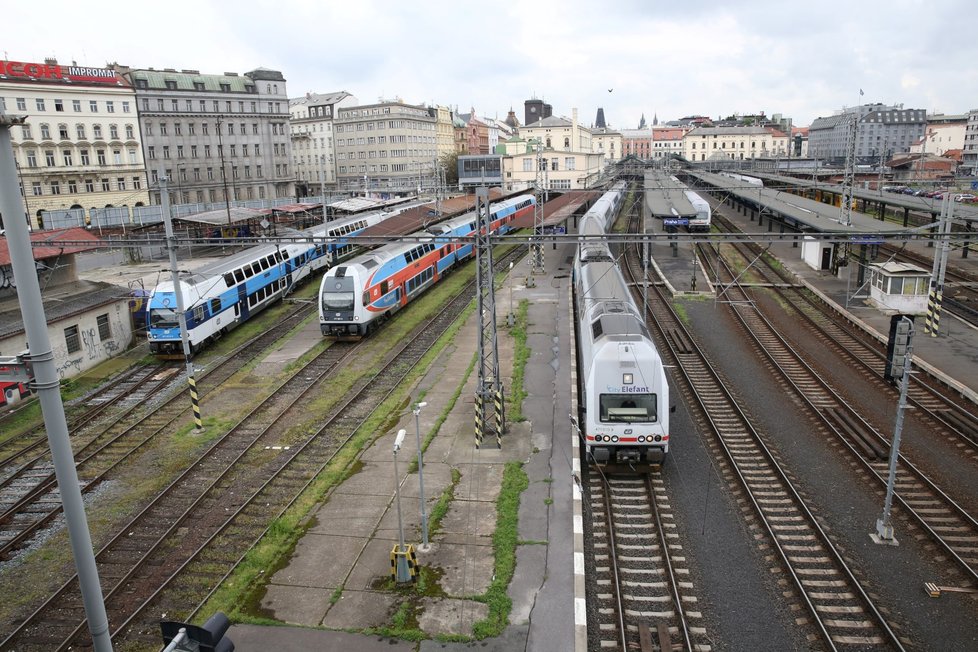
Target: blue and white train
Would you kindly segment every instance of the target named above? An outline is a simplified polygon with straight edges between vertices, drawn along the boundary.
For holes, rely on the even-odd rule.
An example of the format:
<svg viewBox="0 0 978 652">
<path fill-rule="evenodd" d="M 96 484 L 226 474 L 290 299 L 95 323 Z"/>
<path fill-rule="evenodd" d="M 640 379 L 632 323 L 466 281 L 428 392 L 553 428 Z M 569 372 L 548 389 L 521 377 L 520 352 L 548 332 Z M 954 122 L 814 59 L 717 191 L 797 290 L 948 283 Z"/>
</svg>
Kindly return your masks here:
<svg viewBox="0 0 978 652">
<path fill-rule="evenodd" d="M 319 310 L 321 329 L 323 336 L 358 338 L 366 335 L 437 282 L 455 266 L 473 256 L 477 216 L 471 213 L 434 225 L 408 236 L 411 241 L 397 242 L 377 248 L 344 264 L 331 267 L 321 282 Z M 533 212 L 536 202 L 532 195 L 523 195 L 491 204 L 490 232 L 501 235 L 510 231 L 515 220 Z"/>
<path fill-rule="evenodd" d="M 192 354 L 290 292 L 295 285 L 317 271 L 334 264 L 353 253 L 354 246 L 349 237 L 404 211 L 410 206 L 402 206 L 390 211 L 380 211 L 333 221 L 300 232 L 303 240 L 287 243 L 259 245 L 202 267 L 181 278 L 180 283 L 191 350 Z M 183 357 L 176 298 L 172 281 L 159 282 L 149 299 L 149 321 L 147 329 L 151 353 L 161 357 Z"/>
<path fill-rule="evenodd" d="M 668 452 L 670 440 L 669 421 L 669 390 L 662 361 L 647 329 L 645 321 L 603 236 L 616 215 L 625 195 L 624 186 L 620 184 L 602 196 L 580 221 L 578 234 L 582 237 L 574 268 L 579 395 L 583 443 L 589 460 L 602 465 L 624 468 L 631 466 L 661 463 Z"/>
</svg>

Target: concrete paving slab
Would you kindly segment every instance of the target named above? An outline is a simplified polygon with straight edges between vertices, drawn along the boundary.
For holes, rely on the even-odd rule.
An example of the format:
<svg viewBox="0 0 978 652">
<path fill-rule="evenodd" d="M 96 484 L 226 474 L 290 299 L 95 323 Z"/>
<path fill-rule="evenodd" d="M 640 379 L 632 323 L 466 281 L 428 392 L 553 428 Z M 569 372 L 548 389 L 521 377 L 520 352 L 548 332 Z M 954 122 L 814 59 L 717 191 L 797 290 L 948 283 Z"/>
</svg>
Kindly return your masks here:
<svg viewBox="0 0 978 652">
<path fill-rule="evenodd" d="M 294 336 L 287 340 L 278 348 L 269 353 L 256 367 L 253 373 L 258 376 L 268 376 L 280 373 L 289 363 L 293 362 L 308 351 L 322 339 L 320 327 L 317 319 L 313 319 L 301 327 L 300 331 Z"/>
<path fill-rule="evenodd" d="M 319 625 L 329 606 L 331 593 L 316 587 L 295 586 L 279 584 L 270 584 L 267 588 L 265 596 L 261 599 L 261 607 L 274 618 L 285 623 L 314 627 Z"/>
<path fill-rule="evenodd" d="M 273 650 L 277 652 L 346 652 L 411 652 L 416 649 L 416 644 L 383 637 L 352 634 L 345 632 L 289 627 L 271 627 L 252 625 L 233 625 L 227 635 L 236 644 L 236 649 L 242 652 Z"/>
<path fill-rule="evenodd" d="M 489 589 L 494 573 L 494 554 L 491 545 L 460 545 L 448 543 L 441 543 L 429 553 L 423 556 L 424 565 L 439 569 L 442 574 L 439 585 L 450 596 L 458 597 L 482 595 Z"/>
<path fill-rule="evenodd" d="M 428 598 L 422 601 L 422 613 L 419 618 L 419 625 L 423 631 L 433 635 L 439 633 L 472 636 L 474 624 L 485 619 L 489 612 L 488 604 L 466 600 L 447 599 L 437 600 Z"/>
<path fill-rule="evenodd" d="M 311 534 L 340 535 L 362 537 L 369 537 L 375 529 L 382 515 L 389 507 L 391 500 L 389 496 L 355 495 L 334 492 L 329 501 L 315 515 L 316 524 L 307 531 Z"/>
<path fill-rule="evenodd" d="M 403 598 L 399 594 L 385 592 L 352 590 L 344 590 L 340 598 L 328 611 L 322 621 L 322 626 L 349 629 L 362 629 L 390 625 L 391 618 Z"/>
<path fill-rule="evenodd" d="M 462 476 L 454 494 L 458 499 L 479 500 L 495 502 L 498 497 L 504 470 L 505 459 L 499 460 L 485 460 L 485 463 L 471 463 L 457 464 Z M 502 457 L 506 452 L 500 452 L 492 449 L 478 451 L 487 457 L 491 455 Z"/>
<path fill-rule="evenodd" d="M 389 455 L 387 459 L 382 461 L 373 461 L 365 460 L 359 472 L 346 479 L 333 493 L 340 494 L 392 497 L 394 487 L 393 464 L 393 457 Z M 398 460 L 399 472 L 406 471 L 407 467 L 401 464 L 402 457 Z"/>
<path fill-rule="evenodd" d="M 342 585 L 350 568 L 352 568 L 363 545 L 363 538 L 309 534 L 299 540 L 288 564 L 273 575 L 271 582 L 277 584 L 332 589 Z"/>
<path fill-rule="evenodd" d="M 496 520 L 496 504 L 491 502 L 463 500 L 456 500 L 451 506 L 441 523 L 441 532 L 446 534 L 455 533 L 464 533 L 486 537 L 491 537 L 495 530 Z"/>
</svg>

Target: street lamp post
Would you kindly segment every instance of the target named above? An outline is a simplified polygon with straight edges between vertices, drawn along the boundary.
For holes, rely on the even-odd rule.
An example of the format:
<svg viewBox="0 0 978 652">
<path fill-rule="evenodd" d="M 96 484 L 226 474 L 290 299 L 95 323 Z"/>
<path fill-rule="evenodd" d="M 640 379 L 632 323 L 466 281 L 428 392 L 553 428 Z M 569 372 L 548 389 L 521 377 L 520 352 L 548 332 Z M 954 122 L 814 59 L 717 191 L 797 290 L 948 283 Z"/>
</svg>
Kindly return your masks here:
<svg viewBox="0 0 978 652">
<path fill-rule="evenodd" d="M 395 582 L 400 583 L 406 583 L 411 581 L 410 569 L 408 563 L 408 550 L 405 546 L 399 488 L 400 482 L 397 464 L 397 455 L 402 445 L 407 430 L 400 429 L 397 434 L 393 448 L 394 476 L 395 498 L 398 520 L 398 545 L 395 551 L 396 562 L 395 567 Z"/>
<path fill-rule="evenodd" d="M 423 552 L 427 552 L 429 548 L 428 532 L 425 495 L 423 477 L 423 459 L 422 444 L 420 434 L 419 417 L 421 409 L 428 404 L 422 401 L 416 404 L 412 410 L 415 418 L 416 430 L 419 483 L 421 524 L 422 536 L 422 544 L 419 549 Z"/>
</svg>

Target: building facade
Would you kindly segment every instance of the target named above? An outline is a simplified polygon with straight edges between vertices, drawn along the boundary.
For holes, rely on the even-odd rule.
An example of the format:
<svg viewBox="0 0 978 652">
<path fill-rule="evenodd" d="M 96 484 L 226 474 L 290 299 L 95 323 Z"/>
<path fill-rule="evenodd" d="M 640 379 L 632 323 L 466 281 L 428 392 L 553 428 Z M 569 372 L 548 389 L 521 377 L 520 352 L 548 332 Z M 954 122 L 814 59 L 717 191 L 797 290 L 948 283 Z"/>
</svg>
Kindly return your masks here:
<svg viewBox="0 0 978 652">
<path fill-rule="evenodd" d="M 965 135 L 968 119 L 968 115 L 948 115 L 941 114 L 928 116 L 927 127 L 923 138 L 911 145 L 910 152 L 931 154 L 942 156 L 950 150 L 962 150 L 965 143 Z"/>
<path fill-rule="evenodd" d="M 969 111 L 965 130 L 963 153 L 963 165 L 968 172 L 974 176 L 978 176 L 978 109 Z"/>
<path fill-rule="evenodd" d="M 135 94 L 128 81 L 109 69 L 60 65 L 52 58 L 42 64 L 0 60 L 0 106 L 9 116 L 26 115 L 26 123 L 10 130 L 25 211 L 33 227 L 37 228 L 43 211 L 84 209 L 87 219 L 94 220 L 96 211 L 106 208 L 133 207 L 148 204 L 147 179 L 140 137 Z"/>
<path fill-rule="evenodd" d="M 603 155 L 604 159 L 604 166 L 610 165 L 616 162 L 622 158 L 623 140 L 622 134 L 617 130 L 605 127 L 591 129 L 593 151 Z"/>
<path fill-rule="evenodd" d="M 296 175 L 296 191 L 298 196 L 321 195 L 324 189 L 336 188 L 336 172 L 333 127 L 333 121 L 338 108 L 358 105 L 358 99 L 344 91 L 323 94 L 307 93 L 304 97 L 289 99 L 291 149 L 293 169 Z"/>
<path fill-rule="evenodd" d="M 809 153 L 812 157 L 833 160 L 845 160 L 845 144 L 850 117 L 855 114 L 857 118 L 855 157 L 859 160 L 873 161 L 890 158 L 893 153 L 909 152 L 911 145 L 923 136 L 927 118 L 924 109 L 904 109 L 902 105 L 888 106 L 879 103 L 852 107 L 832 116 L 817 118 L 809 128 Z"/>
<path fill-rule="evenodd" d="M 665 158 L 673 154 L 683 156 L 684 154 L 684 138 L 689 129 L 682 127 L 660 127 L 654 126 L 652 130 L 652 159 L 658 159 Z"/>
<path fill-rule="evenodd" d="M 147 168 L 151 183 L 155 184 L 161 170 L 169 178 L 170 200 L 174 203 L 196 203 L 279 198 L 295 196 L 295 177 L 292 167 L 288 97 L 282 72 L 260 68 L 246 73 L 202 74 L 197 70 L 139 69 L 116 66 L 116 70 L 124 75 L 135 89 Z M 150 194 L 155 204 L 160 200 L 158 188 Z"/>
<path fill-rule="evenodd" d="M 502 159 L 502 174 L 504 188 L 508 191 L 519 191 L 534 188 L 537 180 L 537 170 L 541 173 L 543 187 L 548 190 L 562 191 L 587 189 L 589 179 L 598 176 L 604 166 L 605 156 L 600 153 L 565 150 L 560 151 L 541 149 L 537 151 L 538 142 L 515 138 L 505 144 L 506 155 Z"/>
<path fill-rule="evenodd" d="M 438 149 L 436 125 L 437 117 L 425 106 L 408 104 L 399 100 L 339 109 L 334 125 L 337 165 L 337 180 L 339 189 L 349 191 L 360 190 L 402 193 L 414 192 L 420 187 L 430 187 L 436 178 Z"/>
<path fill-rule="evenodd" d="M 653 133 L 651 128 L 641 128 L 637 129 L 624 129 L 620 130 L 622 138 L 622 156 L 635 156 L 644 160 L 648 160 L 652 158 L 652 143 Z"/>
<path fill-rule="evenodd" d="M 545 149 L 559 151 L 594 152 L 591 130 L 581 126 L 578 121 L 577 109 L 573 109 L 571 121 L 564 118 L 550 116 L 525 125 L 519 129 L 519 136 L 525 140 L 532 140 L 539 141 Z"/>
<path fill-rule="evenodd" d="M 697 162 L 711 160 L 742 160 L 763 157 L 788 156 L 788 135 L 770 127 L 737 126 L 735 127 L 697 127 L 686 133 L 683 139 L 683 156 L 689 160 Z"/>
</svg>

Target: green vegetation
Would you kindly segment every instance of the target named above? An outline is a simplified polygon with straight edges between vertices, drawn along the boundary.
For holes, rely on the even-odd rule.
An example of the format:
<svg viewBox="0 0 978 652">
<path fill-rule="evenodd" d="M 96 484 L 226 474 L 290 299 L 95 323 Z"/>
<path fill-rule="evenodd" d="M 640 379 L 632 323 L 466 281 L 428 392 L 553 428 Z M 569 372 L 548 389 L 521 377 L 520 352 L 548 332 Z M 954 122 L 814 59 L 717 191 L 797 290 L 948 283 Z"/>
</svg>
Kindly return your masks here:
<svg viewBox="0 0 978 652">
<path fill-rule="evenodd" d="M 455 468 L 451 469 L 452 482 L 442 493 L 438 500 L 432 509 L 428 521 L 429 539 L 433 538 L 439 531 L 441 522 L 447 513 L 452 501 L 454 500 L 454 492 L 461 479 L 461 472 Z"/>
<path fill-rule="evenodd" d="M 688 326 L 690 323 L 690 319 L 684 303 L 677 301 L 673 301 L 672 305 L 675 312 L 677 316 L 683 324 Z"/>
<path fill-rule="evenodd" d="M 522 404 L 527 395 L 524 385 L 525 369 L 531 353 L 527 343 L 528 309 L 530 303 L 526 300 L 521 300 L 518 307 L 515 322 L 510 332 L 514 339 L 514 354 L 512 378 L 512 383 L 510 391 L 507 412 L 510 422 L 516 423 L 523 421 L 525 417 L 522 412 Z"/>
<path fill-rule="evenodd" d="M 519 462 L 508 462 L 505 466 L 500 494 L 497 500 L 497 517 L 496 528 L 493 538 L 493 547 L 495 559 L 493 580 L 485 594 L 477 599 L 489 605 L 489 613 L 485 620 L 475 623 L 473 630 L 474 636 L 479 639 L 500 635 L 507 624 L 512 603 L 507 594 L 507 588 L 512 578 L 516 564 L 516 549 L 518 541 L 518 514 L 521 495 L 528 485 L 528 479 Z"/>
</svg>

